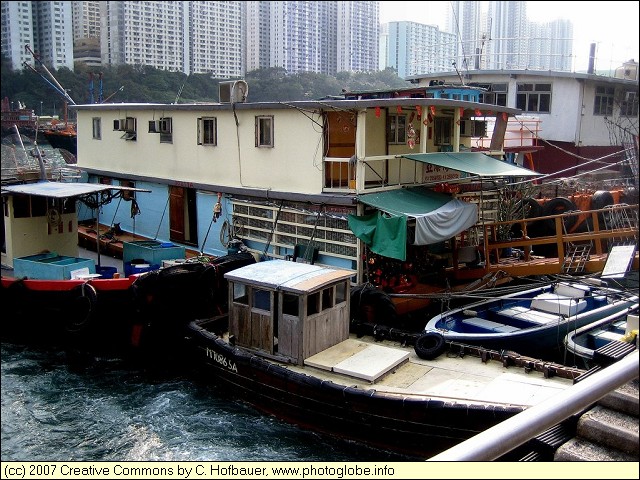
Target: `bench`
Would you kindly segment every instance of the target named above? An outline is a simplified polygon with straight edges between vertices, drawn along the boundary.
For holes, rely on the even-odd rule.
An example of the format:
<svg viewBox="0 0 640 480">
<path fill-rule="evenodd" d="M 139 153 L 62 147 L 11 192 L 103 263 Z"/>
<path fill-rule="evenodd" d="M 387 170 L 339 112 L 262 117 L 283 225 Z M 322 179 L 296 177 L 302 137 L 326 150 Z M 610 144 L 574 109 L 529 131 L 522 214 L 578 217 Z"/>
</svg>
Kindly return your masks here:
<svg viewBox="0 0 640 480">
<path fill-rule="evenodd" d="M 587 306 L 587 301 L 583 299 L 568 298 L 554 293 L 543 293 L 533 298 L 531 302 L 531 309 L 543 311 L 548 313 L 564 315 L 565 316 L 574 316 L 585 309 Z"/>
<path fill-rule="evenodd" d="M 469 325 L 494 332 L 505 333 L 509 333 L 514 331 L 521 330 L 519 328 L 496 322 L 476 317 L 470 317 L 462 320 L 462 324 Z"/>
<path fill-rule="evenodd" d="M 521 306 L 514 306 L 516 307 L 507 308 L 496 312 L 497 314 L 530 322 L 538 325 L 542 325 L 553 322 L 557 322 L 561 320 L 562 316 L 558 314 L 554 314 L 535 310 Z"/>
</svg>

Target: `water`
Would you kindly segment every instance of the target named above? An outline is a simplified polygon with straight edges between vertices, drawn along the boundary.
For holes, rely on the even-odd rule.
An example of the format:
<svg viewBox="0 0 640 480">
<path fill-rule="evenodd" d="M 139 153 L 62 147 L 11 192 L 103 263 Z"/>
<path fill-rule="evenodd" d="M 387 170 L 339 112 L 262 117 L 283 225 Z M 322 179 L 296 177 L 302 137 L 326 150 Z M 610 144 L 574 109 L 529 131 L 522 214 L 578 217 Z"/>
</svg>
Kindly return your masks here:
<svg viewBox="0 0 640 480">
<path fill-rule="evenodd" d="M 404 459 L 386 452 L 310 432 L 263 414 L 194 376 L 152 373 L 117 359 L 94 358 L 78 360 L 54 349 L 41 349 L 8 343 L 1 343 L 1 461 L 374 461 L 396 461 Z"/>
</svg>

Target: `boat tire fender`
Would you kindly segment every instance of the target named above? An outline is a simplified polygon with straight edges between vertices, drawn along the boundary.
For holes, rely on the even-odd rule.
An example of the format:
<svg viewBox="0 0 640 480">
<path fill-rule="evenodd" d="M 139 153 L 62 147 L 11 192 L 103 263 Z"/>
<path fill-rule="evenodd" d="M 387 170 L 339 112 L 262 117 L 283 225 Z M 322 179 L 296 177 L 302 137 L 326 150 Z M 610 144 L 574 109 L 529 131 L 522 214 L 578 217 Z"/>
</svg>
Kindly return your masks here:
<svg viewBox="0 0 640 480">
<path fill-rule="evenodd" d="M 566 213 L 573 211 L 577 211 L 576 205 L 569 199 L 565 197 L 556 197 L 545 203 L 543 207 L 543 212 L 544 216 L 551 215 L 556 215 Z M 577 221 L 577 215 L 574 215 L 563 218 L 565 231 L 569 232 Z M 547 219 L 548 229 L 550 231 L 555 231 L 555 219 Z"/>
<path fill-rule="evenodd" d="M 613 196 L 610 191 L 604 190 L 600 190 L 593 193 L 591 200 L 591 209 L 598 210 L 614 204 L 614 200 Z"/>
<path fill-rule="evenodd" d="M 86 329 L 90 323 L 97 301 L 97 293 L 94 287 L 87 282 L 72 289 L 73 295 L 69 304 L 69 314 L 65 324 L 66 330 L 70 333 L 78 333 Z"/>
<path fill-rule="evenodd" d="M 434 331 L 429 331 L 422 334 L 415 342 L 414 349 L 418 357 L 427 360 L 434 359 L 444 352 L 446 347 L 446 343 L 443 335 Z"/>
</svg>

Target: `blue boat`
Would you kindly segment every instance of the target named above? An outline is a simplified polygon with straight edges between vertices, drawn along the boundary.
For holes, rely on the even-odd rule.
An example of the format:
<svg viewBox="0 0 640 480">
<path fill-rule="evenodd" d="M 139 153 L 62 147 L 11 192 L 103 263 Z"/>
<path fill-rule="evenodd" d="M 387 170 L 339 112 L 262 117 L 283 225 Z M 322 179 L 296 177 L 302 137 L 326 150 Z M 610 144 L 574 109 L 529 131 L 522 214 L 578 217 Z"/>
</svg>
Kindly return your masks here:
<svg viewBox="0 0 640 480">
<path fill-rule="evenodd" d="M 574 356 L 585 364 L 580 367 L 589 368 L 596 366 L 605 367 L 619 360 L 638 348 L 638 302 L 635 306 L 626 311 L 622 311 L 589 324 L 568 333 L 565 340 L 567 355 L 569 360 Z"/>
<path fill-rule="evenodd" d="M 435 331 L 441 334 L 446 340 L 498 350 L 506 350 L 542 358 L 562 351 L 564 338 L 568 332 L 619 312 L 626 312 L 638 304 L 638 296 L 621 290 L 599 285 L 592 285 L 578 281 L 561 281 L 480 301 L 437 315 L 427 322 L 425 331 Z"/>
</svg>

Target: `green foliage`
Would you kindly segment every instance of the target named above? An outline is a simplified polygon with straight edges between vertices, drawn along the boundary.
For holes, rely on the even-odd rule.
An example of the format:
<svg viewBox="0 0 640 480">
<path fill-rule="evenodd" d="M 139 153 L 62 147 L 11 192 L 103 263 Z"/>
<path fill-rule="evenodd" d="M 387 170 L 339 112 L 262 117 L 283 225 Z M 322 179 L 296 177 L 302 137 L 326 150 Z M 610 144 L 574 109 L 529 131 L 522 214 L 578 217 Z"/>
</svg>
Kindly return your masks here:
<svg viewBox="0 0 640 480">
<path fill-rule="evenodd" d="M 101 87 L 99 74 L 102 73 L 102 98 L 110 103 L 169 103 L 218 102 L 218 83 L 229 79 L 214 79 L 208 74 L 193 74 L 188 76 L 180 72 L 170 72 L 142 65 L 127 65 L 107 66 L 100 69 L 92 68 L 77 62 L 74 71 L 65 68 L 50 70 L 61 86 L 66 89 L 77 105 L 91 103 L 90 86 L 90 74 L 93 73 L 93 100 L 98 103 Z M 334 76 L 305 72 L 290 75 L 282 68 L 268 68 L 248 72 L 245 77 L 249 87 L 248 101 L 253 102 L 313 100 L 340 94 L 342 90 L 361 90 L 410 87 L 409 83 L 399 78 L 394 70 L 390 68 L 380 72 L 341 72 Z M 8 61 L 2 56 L 1 95 L 13 102 L 20 101 L 40 115 L 42 102 L 42 115 L 63 115 L 64 99 L 48 82 L 53 82 L 46 72 L 39 69 L 42 76 L 30 70 L 13 71 Z"/>
</svg>

